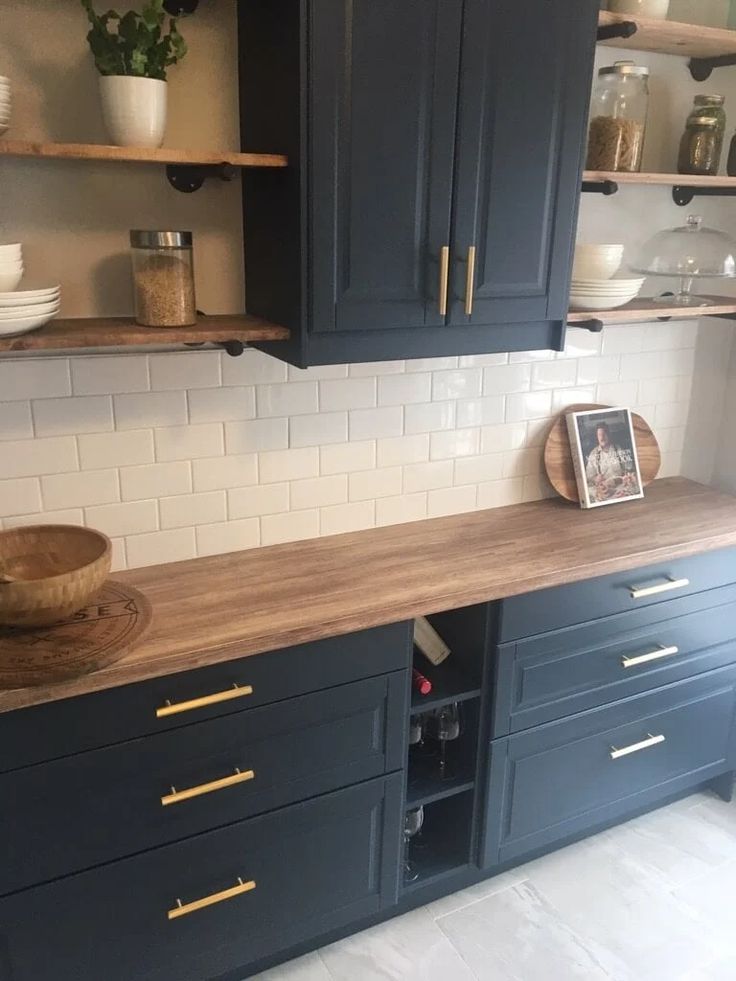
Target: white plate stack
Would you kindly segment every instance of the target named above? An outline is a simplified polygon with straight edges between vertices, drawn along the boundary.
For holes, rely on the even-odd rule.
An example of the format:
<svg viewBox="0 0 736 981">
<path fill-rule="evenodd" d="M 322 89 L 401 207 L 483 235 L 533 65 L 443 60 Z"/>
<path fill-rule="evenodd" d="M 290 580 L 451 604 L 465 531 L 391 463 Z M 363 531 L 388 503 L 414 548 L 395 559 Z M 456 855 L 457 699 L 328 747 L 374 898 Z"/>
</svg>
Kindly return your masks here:
<svg viewBox="0 0 736 981">
<path fill-rule="evenodd" d="M 8 292 L 0 292 L 0 337 L 23 334 L 42 327 L 57 315 L 60 307 L 60 285 L 48 288 Z"/>
<path fill-rule="evenodd" d="M 632 301 L 639 293 L 645 281 L 644 278 L 628 279 L 613 279 L 623 261 L 624 245 L 608 245 L 580 244 L 576 247 L 570 298 L 570 304 L 573 309 L 602 311 L 621 307 Z"/>
<path fill-rule="evenodd" d="M 10 124 L 11 108 L 12 103 L 10 82 L 9 78 L 0 75 L 0 135 L 3 135 L 8 129 Z"/>
</svg>

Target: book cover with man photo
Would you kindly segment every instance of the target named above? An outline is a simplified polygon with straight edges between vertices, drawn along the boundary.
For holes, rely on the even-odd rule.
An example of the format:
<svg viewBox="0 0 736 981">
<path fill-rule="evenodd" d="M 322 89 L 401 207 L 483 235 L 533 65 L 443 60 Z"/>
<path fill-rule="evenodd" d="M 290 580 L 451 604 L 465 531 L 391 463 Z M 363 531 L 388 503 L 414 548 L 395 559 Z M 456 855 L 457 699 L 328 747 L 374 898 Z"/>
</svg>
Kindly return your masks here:
<svg viewBox="0 0 736 981">
<path fill-rule="evenodd" d="M 586 509 L 644 497 L 630 410 L 623 408 L 607 408 L 567 414 L 567 423 L 581 504 Z"/>
</svg>

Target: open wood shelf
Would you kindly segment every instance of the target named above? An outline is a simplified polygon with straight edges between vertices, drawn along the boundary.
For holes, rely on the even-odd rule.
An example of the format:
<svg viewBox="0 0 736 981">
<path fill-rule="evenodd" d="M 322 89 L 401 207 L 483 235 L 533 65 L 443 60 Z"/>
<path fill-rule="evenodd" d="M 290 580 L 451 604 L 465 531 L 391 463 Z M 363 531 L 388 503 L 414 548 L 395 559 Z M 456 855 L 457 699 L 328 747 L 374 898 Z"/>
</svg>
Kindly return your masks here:
<svg viewBox="0 0 736 981">
<path fill-rule="evenodd" d="M 736 177 L 722 176 L 710 176 L 658 173 L 635 173 L 599 171 L 584 171 L 583 178 L 584 182 L 599 183 L 610 181 L 618 184 L 647 185 L 694 187 L 736 189 Z"/>
<path fill-rule="evenodd" d="M 663 306 L 661 298 L 638 298 L 619 309 L 607 311 L 575 311 L 568 314 L 568 323 L 574 325 L 596 320 L 606 324 L 619 324 L 645 322 L 659 318 L 665 318 L 676 320 L 736 315 L 736 297 L 704 296 L 712 305 L 704 307 L 683 307 Z"/>
<path fill-rule="evenodd" d="M 244 153 L 224 151 L 190 150 L 164 148 L 158 149 L 87 144 L 43 143 L 29 141 L 0 139 L 0 155 L 19 157 L 58 159 L 112 161 L 149 164 L 196 166 L 215 166 L 283 168 L 288 166 L 288 157 L 278 154 Z"/>
<path fill-rule="evenodd" d="M 736 31 L 723 28 L 716 28 L 616 13 L 601 10 L 599 17 L 599 27 L 610 26 L 632 21 L 637 24 L 637 32 L 629 39 L 617 38 L 600 42 L 608 46 L 699 58 L 710 58 L 736 54 Z"/>
<path fill-rule="evenodd" d="M 37 331 L 13 337 L 0 337 L 0 352 L 68 350 L 84 348 L 98 348 L 132 346 L 154 346 L 210 343 L 263 341 L 286 340 L 290 335 L 289 329 L 246 314 L 242 315 L 220 315 L 201 318 L 196 325 L 178 328 L 151 328 L 140 326 L 131 318 L 56 319 Z"/>
<path fill-rule="evenodd" d="M 450 761 L 456 769 L 449 778 L 443 780 L 439 773 L 439 758 L 422 759 L 412 754 L 409 761 L 409 768 L 406 803 L 406 808 L 411 809 L 429 804 L 470 790 L 475 786 L 474 773 L 475 762 L 467 763 L 463 767 L 457 759 Z"/>
<path fill-rule="evenodd" d="M 480 696 L 481 690 L 479 683 L 474 679 L 447 661 L 438 666 L 434 666 L 427 662 L 421 661 L 420 666 L 421 672 L 432 682 L 433 688 L 429 695 L 423 696 L 412 687 L 411 708 L 411 713 L 415 714 L 430 711 L 449 703 L 466 701 Z"/>
</svg>

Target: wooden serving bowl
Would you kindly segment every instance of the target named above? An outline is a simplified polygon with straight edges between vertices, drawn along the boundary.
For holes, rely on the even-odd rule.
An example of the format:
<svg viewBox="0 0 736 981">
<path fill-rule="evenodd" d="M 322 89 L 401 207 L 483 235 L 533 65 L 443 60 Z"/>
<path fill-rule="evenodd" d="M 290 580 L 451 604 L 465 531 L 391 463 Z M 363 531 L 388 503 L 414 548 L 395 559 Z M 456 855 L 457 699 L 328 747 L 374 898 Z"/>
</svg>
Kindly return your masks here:
<svg viewBox="0 0 736 981">
<path fill-rule="evenodd" d="M 108 537 L 94 530 L 68 525 L 40 525 L 14 528 L 0 533 L 0 625 L 32 627 L 49 625 L 68 617 L 86 605 L 91 597 L 99 591 L 109 575 L 111 564 L 111 543 Z"/>
</svg>

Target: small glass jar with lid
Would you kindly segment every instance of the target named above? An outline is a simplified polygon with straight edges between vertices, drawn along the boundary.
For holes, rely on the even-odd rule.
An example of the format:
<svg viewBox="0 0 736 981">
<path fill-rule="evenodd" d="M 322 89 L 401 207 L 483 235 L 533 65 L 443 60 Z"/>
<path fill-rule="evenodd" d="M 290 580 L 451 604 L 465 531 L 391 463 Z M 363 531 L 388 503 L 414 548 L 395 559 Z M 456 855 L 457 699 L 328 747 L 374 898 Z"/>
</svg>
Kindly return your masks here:
<svg viewBox="0 0 736 981">
<path fill-rule="evenodd" d="M 649 101 L 648 77 L 649 69 L 629 61 L 622 61 L 600 69 L 592 100 L 586 169 L 597 171 L 639 172 L 641 168 Z"/>
<path fill-rule="evenodd" d="M 714 176 L 718 174 L 723 144 L 723 139 L 720 133 L 718 120 L 710 116 L 699 116 L 691 114 L 687 121 L 685 131 L 681 140 L 678 158 L 678 173 L 686 175 Z"/>
<path fill-rule="evenodd" d="M 132 253 L 136 321 L 141 325 L 155 327 L 178 327 L 196 324 L 196 306 L 193 261 L 193 237 L 190 231 L 158 231 L 134 230 L 129 233 Z"/>
<path fill-rule="evenodd" d="M 722 141 L 724 140 L 727 127 L 727 118 L 725 108 L 725 96 L 713 94 L 699 95 L 694 98 L 694 103 L 690 115 L 693 116 L 703 117 L 707 116 L 713 118 L 717 121 L 719 133 Z"/>
</svg>

